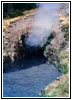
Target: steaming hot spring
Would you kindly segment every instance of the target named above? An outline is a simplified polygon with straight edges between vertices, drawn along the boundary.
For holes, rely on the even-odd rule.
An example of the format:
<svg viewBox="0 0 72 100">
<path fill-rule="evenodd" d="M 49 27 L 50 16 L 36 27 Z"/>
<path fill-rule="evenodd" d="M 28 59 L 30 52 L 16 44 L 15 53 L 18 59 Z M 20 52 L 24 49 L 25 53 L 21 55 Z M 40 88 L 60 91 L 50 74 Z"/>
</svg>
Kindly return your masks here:
<svg viewBox="0 0 72 100">
<path fill-rule="evenodd" d="M 43 46 L 46 42 L 48 38 L 52 32 L 52 28 L 55 24 L 57 21 L 58 17 L 57 16 L 58 12 L 57 11 L 58 7 L 56 6 L 52 7 L 54 6 L 50 7 L 52 6 L 41 5 L 38 10 L 35 14 L 34 17 L 34 21 L 32 25 L 32 30 L 31 28 L 28 32 L 24 33 L 23 33 L 22 37 L 24 37 L 22 39 L 23 43 L 26 47 L 26 48 L 28 51 L 29 52 L 37 51 L 38 50 L 43 47 Z"/>
<path fill-rule="evenodd" d="M 26 52 L 27 50 L 29 54 L 30 53 L 36 52 L 40 50 L 41 50 L 41 49 L 46 42 L 48 38 L 52 32 L 50 29 L 46 29 L 42 27 L 36 26 L 35 28 L 35 25 L 32 29 L 27 32 L 24 32 L 21 36 L 22 42 L 26 49 Z"/>
</svg>

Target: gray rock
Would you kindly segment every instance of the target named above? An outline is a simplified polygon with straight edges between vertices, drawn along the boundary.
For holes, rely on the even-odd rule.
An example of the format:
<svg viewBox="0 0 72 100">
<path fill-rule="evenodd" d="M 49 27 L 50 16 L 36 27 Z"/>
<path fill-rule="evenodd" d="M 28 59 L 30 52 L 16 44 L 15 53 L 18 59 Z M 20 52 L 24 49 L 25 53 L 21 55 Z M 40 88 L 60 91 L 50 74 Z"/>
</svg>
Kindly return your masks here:
<svg viewBox="0 0 72 100">
<path fill-rule="evenodd" d="M 58 76 L 56 80 L 59 80 L 61 78 L 59 77 Z"/>
<path fill-rule="evenodd" d="M 41 93 L 39 93 L 39 96 L 41 96 Z"/>
<path fill-rule="evenodd" d="M 8 44 L 8 41 L 5 41 L 5 44 Z"/>
<path fill-rule="evenodd" d="M 3 55 L 3 57 L 7 56 L 6 52 L 4 52 Z"/>
</svg>

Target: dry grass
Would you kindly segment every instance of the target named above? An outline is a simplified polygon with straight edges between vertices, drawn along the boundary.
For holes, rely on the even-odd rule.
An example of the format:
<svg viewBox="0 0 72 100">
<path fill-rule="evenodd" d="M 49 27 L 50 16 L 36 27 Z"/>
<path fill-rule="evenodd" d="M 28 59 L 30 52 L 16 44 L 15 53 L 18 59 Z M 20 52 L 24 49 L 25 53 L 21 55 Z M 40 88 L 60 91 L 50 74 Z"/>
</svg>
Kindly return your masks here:
<svg viewBox="0 0 72 100">
<path fill-rule="evenodd" d="M 67 65 L 65 66 L 69 67 L 69 52 L 66 50 L 62 50 L 60 54 L 60 60 L 62 65 Z"/>
<path fill-rule="evenodd" d="M 69 16 L 65 17 L 66 16 L 59 15 L 59 20 L 63 26 L 64 25 L 69 24 Z"/>
<path fill-rule="evenodd" d="M 27 15 L 34 14 L 38 9 L 39 8 L 34 8 L 36 9 L 26 10 L 22 13 L 25 15 Z"/>
<path fill-rule="evenodd" d="M 69 75 L 67 75 L 70 73 L 66 73 L 68 74 L 62 75 L 59 79 L 60 80 L 56 80 L 52 83 L 46 87 L 44 91 L 45 91 L 45 94 L 43 94 L 44 96 L 49 97 L 69 97 Z"/>
<path fill-rule="evenodd" d="M 37 8 L 35 9 L 33 9 L 24 11 L 22 16 L 18 16 L 13 18 L 5 19 L 3 21 L 3 31 L 8 32 L 8 27 L 11 26 L 11 23 L 15 22 L 21 19 L 22 18 L 26 19 L 26 18 L 34 15 L 34 13 L 39 9 Z"/>
<path fill-rule="evenodd" d="M 8 32 L 8 30 L 6 25 L 3 25 L 3 31 Z"/>
<path fill-rule="evenodd" d="M 59 22 L 60 22 L 59 26 L 58 31 L 60 30 L 60 32 L 58 32 L 54 31 L 57 33 L 55 33 L 56 37 L 55 35 L 56 38 L 52 39 L 54 40 L 50 42 L 52 43 L 50 44 L 54 44 L 54 47 L 56 47 L 55 45 L 57 44 L 58 46 L 57 47 L 60 46 L 60 52 L 58 58 L 59 56 L 60 65 L 62 65 L 62 72 L 64 73 L 59 79 L 54 81 L 49 85 L 42 91 L 42 96 L 49 97 L 69 97 L 69 51 L 66 49 L 68 49 L 69 39 L 69 16 L 65 16 L 64 14 L 60 14 L 59 17 Z M 61 9 L 64 10 L 64 8 Z M 65 47 L 64 44 L 63 43 L 65 43 Z M 53 29 L 55 30 L 57 29 Z M 61 46 L 62 44 L 62 48 Z"/>
<path fill-rule="evenodd" d="M 3 22 L 3 31 L 8 32 L 8 27 L 11 26 L 11 22 L 12 23 L 19 20 L 21 17 L 19 17 L 21 16 L 9 19 L 4 19 Z"/>
<path fill-rule="evenodd" d="M 59 80 L 56 80 L 54 81 L 43 90 L 42 96 L 49 97 L 69 97 L 69 72 L 68 74 L 69 66 L 69 54 L 68 50 L 61 50 L 60 55 L 59 59 L 60 57 L 60 62 L 63 68 L 64 76 L 63 74 L 60 78 L 59 76 Z"/>
</svg>

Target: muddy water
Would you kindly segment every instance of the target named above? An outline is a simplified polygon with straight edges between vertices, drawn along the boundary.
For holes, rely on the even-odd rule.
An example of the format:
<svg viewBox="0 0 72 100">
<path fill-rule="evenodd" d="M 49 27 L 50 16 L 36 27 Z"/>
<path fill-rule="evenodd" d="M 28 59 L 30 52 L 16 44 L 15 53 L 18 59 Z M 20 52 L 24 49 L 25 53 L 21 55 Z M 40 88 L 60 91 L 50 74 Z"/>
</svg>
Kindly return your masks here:
<svg viewBox="0 0 72 100">
<path fill-rule="evenodd" d="M 46 63 L 46 59 L 42 57 L 33 56 L 31 57 L 29 59 L 29 57 L 18 61 L 10 65 L 9 66 L 10 69 L 6 69 L 4 72 L 3 77 L 3 97 L 39 97 L 39 91 L 40 93 L 42 89 L 53 81 L 59 76 L 62 74 L 52 65 Z"/>
</svg>

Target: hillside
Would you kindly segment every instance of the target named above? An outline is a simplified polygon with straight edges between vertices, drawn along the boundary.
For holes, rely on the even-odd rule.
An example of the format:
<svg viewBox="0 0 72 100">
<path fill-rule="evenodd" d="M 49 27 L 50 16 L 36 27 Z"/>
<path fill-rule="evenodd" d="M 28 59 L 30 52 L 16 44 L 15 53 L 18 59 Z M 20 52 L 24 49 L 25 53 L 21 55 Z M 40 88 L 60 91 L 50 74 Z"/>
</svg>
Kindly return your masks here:
<svg viewBox="0 0 72 100">
<path fill-rule="evenodd" d="M 49 85 L 43 90 L 42 95 L 43 96 L 48 97 L 46 96 L 51 97 L 68 97 L 69 95 L 69 16 L 68 9 L 68 5 L 62 4 L 64 5 L 61 5 L 59 12 L 59 23 L 58 27 L 55 27 L 54 30 L 55 36 L 53 40 L 52 38 L 52 40 L 48 46 L 46 47 L 46 51 L 44 53 L 45 56 L 49 58 L 48 59 L 50 62 L 51 63 L 56 66 L 57 69 L 63 73 L 63 76 L 60 77 L 55 81 Z"/>
<path fill-rule="evenodd" d="M 23 91 L 27 97 L 29 95 L 34 97 L 36 92 L 36 96 L 47 97 L 69 97 L 69 52 L 69 9 L 69 5 L 67 4 L 60 4 L 60 8 L 56 3 L 56 6 L 54 4 L 54 8 L 49 6 L 50 8 L 50 10 L 49 10 L 46 5 L 36 8 L 36 5 L 31 5 L 31 6 L 27 4 L 25 10 L 24 7 L 24 3 L 21 8 L 21 5 L 20 8 L 17 4 L 12 6 L 8 5 L 7 6 L 8 9 L 10 7 L 10 10 L 6 9 L 5 11 L 6 5 L 3 7 L 5 7 L 4 10 L 3 29 L 3 66 L 4 82 L 7 82 L 7 84 L 4 83 L 4 86 L 12 86 L 10 87 L 5 87 L 5 88 L 13 88 L 13 92 L 11 89 L 10 90 L 12 93 L 17 91 L 11 83 L 11 79 L 13 78 L 13 84 L 17 82 L 18 82 L 17 85 L 19 90 L 17 95 L 22 91 L 22 97 L 24 94 L 23 95 Z M 51 12 L 49 11 L 53 9 L 55 10 L 56 9 L 55 6 L 59 7 L 58 12 Z M 24 83 L 24 87 L 25 91 L 21 90 L 20 85 L 22 84 L 22 86 L 23 86 Z M 31 93 L 29 83 L 30 83 L 33 95 Z M 9 95 L 7 94 L 6 93 L 6 89 L 5 92 L 5 95 Z M 7 92 L 11 95 L 8 90 Z M 14 77 L 15 73 L 16 75 L 14 79 Z M 29 90 L 26 90 L 26 86 L 27 86 L 27 89 Z M 40 92 L 38 95 L 37 93 L 40 91 Z M 16 96 L 15 94 L 11 94 L 15 96 Z M 22 80 L 23 82 L 23 84 L 21 82 Z M 26 81 L 23 80 L 26 79 Z M 40 84 L 38 83 L 39 81 L 40 83 Z M 40 89 L 37 88 L 40 87 Z M 26 94 L 28 92 L 29 94 Z M 27 76 L 22 76 L 25 75 Z M 37 87 L 36 85 L 37 82 Z M 6 76 L 6 80 L 5 78 Z M 16 77 L 16 81 L 15 79 Z M 34 79 L 35 77 L 35 81 Z M 20 83 L 19 82 L 20 79 Z M 44 85 L 43 83 L 44 81 Z"/>
</svg>

